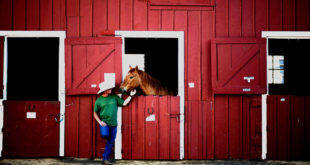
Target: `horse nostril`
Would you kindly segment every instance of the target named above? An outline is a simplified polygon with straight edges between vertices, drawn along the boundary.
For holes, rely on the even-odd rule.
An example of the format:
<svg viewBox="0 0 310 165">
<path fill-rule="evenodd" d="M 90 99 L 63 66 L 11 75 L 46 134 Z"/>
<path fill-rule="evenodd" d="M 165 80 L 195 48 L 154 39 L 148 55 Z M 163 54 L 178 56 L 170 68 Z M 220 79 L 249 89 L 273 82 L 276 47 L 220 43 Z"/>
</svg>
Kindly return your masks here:
<svg viewBox="0 0 310 165">
<path fill-rule="evenodd" d="M 119 88 L 119 90 L 122 94 L 126 93 L 126 90 L 122 88 Z"/>
</svg>

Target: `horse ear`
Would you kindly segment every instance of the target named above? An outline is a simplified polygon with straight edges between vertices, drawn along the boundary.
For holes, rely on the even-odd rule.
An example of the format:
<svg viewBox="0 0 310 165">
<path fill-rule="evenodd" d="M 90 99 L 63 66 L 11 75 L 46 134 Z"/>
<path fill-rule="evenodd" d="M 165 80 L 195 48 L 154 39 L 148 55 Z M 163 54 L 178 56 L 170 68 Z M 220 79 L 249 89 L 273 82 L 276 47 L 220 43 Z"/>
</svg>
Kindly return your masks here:
<svg viewBox="0 0 310 165">
<path fill-rule="evenodd" d="M 129 65 L 130 71 L 132 69 L 131 65 Z"/>
<path fill-rule="evenodd" d="M 137 71 L 138 70 L 138 66 L 136 64 L 135 70 Z"/>
</svg>

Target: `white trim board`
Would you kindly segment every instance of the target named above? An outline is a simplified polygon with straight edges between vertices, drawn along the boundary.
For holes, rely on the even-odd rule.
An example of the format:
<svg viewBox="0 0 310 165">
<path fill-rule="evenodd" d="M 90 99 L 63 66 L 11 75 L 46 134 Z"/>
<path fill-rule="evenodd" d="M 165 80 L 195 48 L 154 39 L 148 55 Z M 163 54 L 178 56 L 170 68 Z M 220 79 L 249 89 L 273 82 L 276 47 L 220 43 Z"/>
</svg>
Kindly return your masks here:
<svg viewBox="0 0 310 165">
<path fill-rule="evenodd" d="M 59 138 L 59 156 L 64 156 L 65 124 L 65 116 L 64 118 L 65 110 L 65 52 L 64 41 L 66 36 L 66 32 L 64 31 L 0 31 L 0 36 L 4 36 L 5 38 L 4 49 L 3 82 L 4 89 L 3 90 L 3 99 L 0 100 L 0 130 L 2 130 L 3 126 L 3 100 L 7 100 L 7 92 L 6 94 L 7 86 L 7 52 L 7 37 L 55 37 L 59 38 L 59 87 L 58 98 L 60 102 L 60 121 L 61 119 L 59 133 L 60 133 Z M 1 158 L 2 147 L 3 145 L 2 132 L 0 132 L 0 156 Z"/>
<path fill-rule="evenodd" d="M 118 36 L 122 37 L 123 42 L 122 47 L 122 59 L 124 59 L 125 52 L 124 49 L 125 42 L 124 38 L 130 37 L 131 38 L 177 38 L 178 40 L 178 72 L 179 70 L 178 77 L 178 85 L 179 83 L 178 92 L 178 96 L 180 96 L 180 150 L 180 160 L 184 159 L 184 32 L 182 31 L 115 31 L 115 35 Z M 122 141 L 121 137 L 121 133 L 120 132 L 117 136 L 115 146 L 115 157 L 116 159 L 120 159 L 122 158 L 121 151 Z M 118 114 L 118 126 L 121 127 L 121 112 L 119 109 Z"/>
<path fill-rule="evenodd" d="M 304 39 L 309 39 L 310 37 L 310 32 L 308 31 L 262 31 L 262 38 L 285 38 L 290 39 L 288 38 Z"/>
</svg>

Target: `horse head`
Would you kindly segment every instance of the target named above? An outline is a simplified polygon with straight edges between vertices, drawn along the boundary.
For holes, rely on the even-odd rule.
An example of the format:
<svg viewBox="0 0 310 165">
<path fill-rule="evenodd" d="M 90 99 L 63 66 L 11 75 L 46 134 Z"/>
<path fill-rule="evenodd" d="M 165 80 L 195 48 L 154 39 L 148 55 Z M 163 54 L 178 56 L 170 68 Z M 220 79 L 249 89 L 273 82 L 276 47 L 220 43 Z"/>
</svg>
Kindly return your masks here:
<svg viewBox="0 0 310 165">
<path fill-rule="evenodd" d="M 125 93 L 127 93 L 136 88 L 140 86 L 140 80 L 138 71 L 138 66 L 137 66 L 134 68 L 133 69 L 130 65 L 129 67 L 130 69 L 121 85 L 119 89 L 120 92 L 124 94 Z"/>
</svg>

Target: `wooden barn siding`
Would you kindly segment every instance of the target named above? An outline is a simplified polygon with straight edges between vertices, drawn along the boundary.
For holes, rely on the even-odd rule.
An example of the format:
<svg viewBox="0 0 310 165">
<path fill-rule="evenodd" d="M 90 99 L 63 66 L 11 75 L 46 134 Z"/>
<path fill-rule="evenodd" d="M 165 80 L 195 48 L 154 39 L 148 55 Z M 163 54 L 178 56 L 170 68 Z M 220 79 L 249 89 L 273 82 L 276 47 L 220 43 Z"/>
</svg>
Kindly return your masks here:
<svg viewBox="0 0 310 165">
<path fill-rule="evenodd" d="M 260 37 L 262 30 L 309 30 L 309 0 L 303 0 L 224 0 L 216 0 L 216 6 L 214 11 L 209 11 L 212 7 L 207 8 L 197 7 L 185 7 L 181 8 L 165 7 L 152 11 L 146 0 L 94 0 L 90 1 L 84 0 L 9 0 L 0 2 L 0 30 L 67 30 L 67 37 L 96 36 L 105 30 L 180 30 L 185 31 L 185 95 L 186 99 L 185 130 L 185 159 L 209 159 L 216 158 L 214 146 L 214 107 L 214 99 L 211 92 L 210 69 L 210 40 L 214 37 Z M 80 129 L 81 124 L 88 123 L 86 127 L 95 129 L 91 113 L 93 96 L 68 96 L 66 114 L 66 156 L 88 157 L 96 155 L 87 153 L 93 146 L 78 141 L 84 136 L 91 140 L 92 133 L 82 131 L 90 131 Z M 195 88 L 188 88 L 188 82 L 195 82 Z M 91 116 L 83 117 L 78 115 L 85 111 Z M 218 96 L 214 96 L 216 101 Z"/>
</svg>

